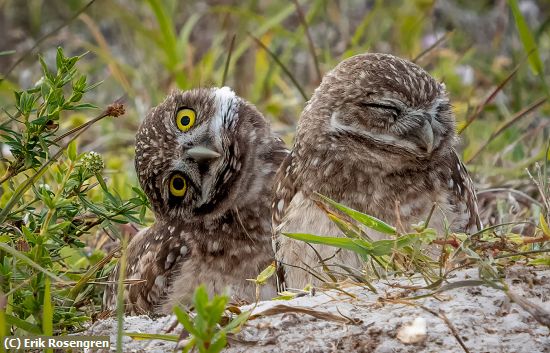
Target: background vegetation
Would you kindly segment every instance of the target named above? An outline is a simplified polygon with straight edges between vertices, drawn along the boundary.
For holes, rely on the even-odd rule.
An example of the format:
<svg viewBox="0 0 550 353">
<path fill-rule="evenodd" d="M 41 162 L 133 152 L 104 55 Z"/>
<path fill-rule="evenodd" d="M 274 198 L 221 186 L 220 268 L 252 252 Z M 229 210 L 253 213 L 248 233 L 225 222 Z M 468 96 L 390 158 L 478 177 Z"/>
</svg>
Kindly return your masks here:
<svg viewBox="0 0 550 353">
<path fill-rule="evenodd" d="M 291 146 L 295 125 L 306 100 L 320 81 L 321 76 L 344 58 L 363 52 L 387 52 L 413 60 L 447 84 L 461 137 L 460 152 L 478 186 L 485 224 L 497 224 L 521 220 L 530 222 L 507 227 L 501 234 L 543 237 L 541 241 L 523 245 L 522 251 L 537 251 L 548 247 L 540 220 L 548 219 L 548 142 L 550 138 L 549 70 L 550 42 L 550 4 L 544 1 L 455 1 L 445 0 L 383 1 L 327 0 L 283 1 L 236 0 L 196 1 L 155 0 L 139 1 L 75 0 L 0 0 L 0 71 L 1 183 L 0 209 L 0 333 L 11 329 L 34 333 L 61 332 L 78 329 L 81 323 L 100 311 L 100 298 L 110 252 L 117 244 L 112 240 L 135 233 L 135 228 L 152 220 L 142 193 L 138 190 L 133 165 L 134 133 L 149 108 L 159 103 L 171 89 L 221 85 L 226 71 L 225 83 L 254 104 L 271 119 L 274 127 Z M 121 115 L 115 102 L 124 104 L 125 114 Z M 537 262 L 548 265 L 548 256 L 537 258 Z"/>
</svg>

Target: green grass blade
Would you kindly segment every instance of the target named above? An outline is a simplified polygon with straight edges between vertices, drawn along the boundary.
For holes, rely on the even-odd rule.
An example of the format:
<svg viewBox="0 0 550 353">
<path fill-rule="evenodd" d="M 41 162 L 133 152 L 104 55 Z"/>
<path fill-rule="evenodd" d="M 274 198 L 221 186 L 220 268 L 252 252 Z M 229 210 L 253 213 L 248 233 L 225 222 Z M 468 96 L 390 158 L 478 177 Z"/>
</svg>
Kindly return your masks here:
<svg viewBox="0 0 550 353">
<path fill-rule="evenodd" d="M 6 314 L 5 315 L 5 319 L 7 324 L 18 328 L 27 332 L 35 335 L 39 335 L 43 333 L 40 327 L 36 325 L 34 325 L 24 320 L 18 318 L 12 315 Z"/>
<path fill-rule="evenodd" d="M 376 218 L 352 209 L 347 207 L 328 198 L 320 194 L 317 194 L 324 202 L 333 207 L 343 212 L 349 216 L 353 219 L 370 228 L 379 232 L 393 235 L 397 234 L 396 229 L 388 224 Z"/>
<path fill-rule="evenodd" d="M 0 223 L 4 222 L 8 216 L 11 210 L 24 194 L 48 169 L 63 153 L 70 143 L 75 140 L 94 123 L 112 114 L 108 107 L 106 110 L 88 123 L 83 124 L 81 129 L 67 141 L 64 145 L 60 147 L 58 151 L 39 168 L 37 172 L 20 185 L 18 187 L 5 206 L 0 211 Z"/>
<path fill-rule="evenodd" d="M 107 263 L 111 260 L 115 253 L 120 251 L 122 249 L 119 247 L 117 247 L 101 260 L 87 270 L 78 281 L 70 290 L 68 294 L 66 299 L 68 299 L 72 301 L 76 299 L 78 295 L 86 286 Z M 64 305 L 68 305 L 65 302 Z"/>
<path fill-rule="evenodd" d="M 338 228 L 342 231 L 344 235 L 349 238 L 361 238 L 361 230 L 357 227 L 354 225 L 342 219 L 335 214 L 329 213 L 327 215 L 332 222 L 335 223 Z M 366 239 L 369 240 L 371 239 Z"/>
<path fill-rule="evenodd" d="M 117 328 L 117 332 L 116 353 L 123 353 L 122 338 L 124 331 L 124 326 L 123 328 L 124 320 L 125 305 L 124 300 L 124 280 L 126 276 L 127 254 L 127 249 L 128 241 L 127 237 L 122 237 L 122 255 L 119 261 L 119 270 L 117 284 L 117 303 L 116 308 Z"/>
<path fill-rule="evenodd" d="M 125 333 L 124 336 L 131 337 L 132 339 L 139 340 L 160 340 L 172 342 L 178 342 L 178 335 L 161 334 L 157 334 L 139 333 L 135 332 L 137 333 Z"/>
<path fill-rule="evenodd" d="M 166 12 L 164 8 L 159 0 L 148 0 L 147 2 L 153 11 L 160 28 L 164 41 L 164 46 L 163 48 L 168 57 L 169 61 L 174 65 L 177 61 L 177 38 L 174 29 L 172 18 Z"/>
<path fill-rule="evenodd" d="M 0 291 L 0 337 L 5 337 L 7 332 L 6 312 L 5 312 L 7 301 L 7 297 L 4 293 Z M 0 353 L 4 353 L 5 352 L 4 345 L 0 345 Z"/>
<path fill-rule="evenodd" d="M 372 255 L 379 256 L 390 255 L 394 249 L 400 249 L 404 247 L 409 246 L 418 238 L 419 234 L 409 234 L 400 237 L 396 239 L 387 239 L 376 241 L 372 243 Z"/>
<path fill-rule="evenodd" d="M 367 247 L 369 244 L 367 242 L 357 239 L 334 237 L 318 236 L 309 234 L 301 233 L 284 233 L 282 234 L 290 238 L 316 244 L 327 245 L 349 250 L 353 251 L 364 257 L 371 255 L 370 251 Z M 365 246 L 360 245 L 363 242 Z"/>
<path fill-rule="evenodd" d="M 188 51 L 189 39 L 192 31 L 196 24 L 203 15 L 196 13 L 190 16 L 186 21 L 179 33 L 177 39 L 177 53 L 180 58 L 184 58 L 184 55 L 187 49 Z"/>
<path fill-rule="evenodd" d="M 544 69 L 536 43 L 534 38 L 520 10 L 518 5 L 517 0 L 508 0 L 508 3 L 511 9 L 516 25 L 522 43 L 525 51 L 529 56 L 528 60 L 531 68 L 533 72 L 538 76 L 542 75 Z"/>
<path fill-rule="evenodd" d="M 44 297 L 43 306 L 42 329 L 44 336 L 53 336 L 53 305 L 51 295 L 51 279 L 46 276 L 45 281 Z M 46 353 L 53 353 L 53 348 L 48 348 L 50 349 L 46 349 Z"/>
<path fill-rule="evenodd" d="M 174 313 L 176 316 L 179 322 L 183 325 L 184 329 L 194 336 L 198 336 L 200 334 L 199 333 L 195 328 L 192 320 L 188 313 L 186 312 L 181 308 L 177 306 L 176 305 L 173 309 Z"/>
<path fill-rule="evenodd" d="M 290 16 L 295 13 L 295 9 L 294 4 L 290 3 L 284 7 L 277 13 L 272 14 L 267 20 L 261 22 L 260 25 L 253 30 L 252 35 L 257 38 L 258 38 L 265 34 L 265 33 L 279 25 Z M 247 51 L 251 44 L 249 40 L 243 40 L 235 49 L 233 54 L 234 62 L 237 62 L 240 57 Z"/>
<path fill-rule="evenodd" d="M 8 253 L 14 257 L 24 262 L 28 265 L 34 268 L 43 273 L 47 276 L 62 284 L 67 283 L 63 279 L 57 276 L 53 273 L 44 268 L 25 255 L 16 250 L 5 243 L 0 243 L 0 249 Z"/>
<path fill-rule="evenodd" d="M 248 319 L 250 316 L 252 312 L 250 311 L 245 311 L 247 312 L 243 312 L 230 322 L 222 329 L 226 331 L 226 332 L 233 333 L 237 333 L 240 326 L 244 324 Z"/>
</svg>

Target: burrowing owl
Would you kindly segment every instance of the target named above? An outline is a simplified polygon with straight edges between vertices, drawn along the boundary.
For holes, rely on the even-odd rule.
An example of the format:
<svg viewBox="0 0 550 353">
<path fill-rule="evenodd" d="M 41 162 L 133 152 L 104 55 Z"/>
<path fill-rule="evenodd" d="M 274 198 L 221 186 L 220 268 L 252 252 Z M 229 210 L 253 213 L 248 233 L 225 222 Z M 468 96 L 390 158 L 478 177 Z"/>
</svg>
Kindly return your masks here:
<svg viewBox="0 0 550 353">
<path fill-rule="evenodd" d="M 255 287 L 246 278 L 253 278 L 272 262 L 270 205 L 273 176 L 287 153 L 282 141 L 271 131 L 270 124 L 256 108 L 237 96 L 228 87 L 174 92 L 148 114 L 137 133 L 135 165 L 140 184 L 150 200 L 156 220 L 153 226 L 138 233 L 128 246 L 127 279 L 143 279 L 145 283 L 129 285 L 124 292 L 126 311 L 130 313 L 169 312 L 175 304 L 188 302 L 197 286 L 203 282 L 211 292 L 222 293 L 227 286 L 235 298 L 254 300 Z M 104 303 L 107 310 L 116 308 L 116 285 L 110 285 L 105 292 Z M 263 295 L 275 294 L 275 285 L 265 287 Z M 118 278 L 116 269 L 110 280 Z"/>
<path fill-rule="evenodd" d="M 406 226 L 424 219 L 436 201 L 438 208 L 431 220 L 430 226 L 442 231 L 447 225 L 453 231 L 471 231 L 480 227 L 474 190 L 470 177 L 454 150 L 456 141 L 455 122 L 444 86 L 436 81 L 420 67 L 408 61 L 387 54 L 362 54 L 345 60 L 325 76 L 301 115 L 293 149 L 283 162 L 275 178 L 275 196 L 273 205 L 274 240 L 277 258 L 284 267 L 286 286 L 302 287 L 313 279 L 304 270 L 295 267 L 319 267 L 318 257 L 308 244 L 281 236 L 285 232 L 340 236 L 340 231 L 314 203 L 316 192 L 392 224 L 397 224 L 396 204 L 399 203 L 400 221 Z M 350 252 L 341 250 L 331 261 L 361 269 L 361 260 Z M 315 246 L 322 259 L 330 259 L 334 254 L 334 248 Z M 372 233 L 371 238 L 380 239 L 383 235 Z"/>
</svg>

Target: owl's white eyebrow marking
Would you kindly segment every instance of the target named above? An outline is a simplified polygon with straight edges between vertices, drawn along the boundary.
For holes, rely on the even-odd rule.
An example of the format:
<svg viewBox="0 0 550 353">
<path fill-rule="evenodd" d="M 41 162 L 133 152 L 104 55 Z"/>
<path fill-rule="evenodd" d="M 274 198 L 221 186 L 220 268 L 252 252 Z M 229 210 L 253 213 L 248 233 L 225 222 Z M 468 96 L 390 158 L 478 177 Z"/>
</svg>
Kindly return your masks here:
<svg viewBox="0 0 550 353">
<path fill-rule="evenodd" d="M 235 111 L 237 100 L 236 94 L 228 87 L 223 87 L 213 89 L 216 111 L 211 123 L 211 130 L 214 136 L 218 136 L 224 125 L 226 118 L 232 119 L 236 116 Z"/>
</svg>

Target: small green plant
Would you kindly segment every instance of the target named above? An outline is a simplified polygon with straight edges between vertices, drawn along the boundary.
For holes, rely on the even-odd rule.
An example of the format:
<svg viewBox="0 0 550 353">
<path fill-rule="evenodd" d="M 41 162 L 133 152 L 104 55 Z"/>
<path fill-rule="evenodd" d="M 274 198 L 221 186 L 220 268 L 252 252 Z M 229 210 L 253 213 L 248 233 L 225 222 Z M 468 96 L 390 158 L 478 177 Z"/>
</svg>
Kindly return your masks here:
<svg viewBox="0 0 550 353">
<path fill-rule="evenodd" d="M 185 344 L 182 351 L 186 353 L 191 351 L 193 348 L 197 348 L 200 353 L 216 353 L 221 351 L 227 344 L 227 333 L 232 332 L 237 329 L 249 318 L 250 312 L 241 313 L 224 326 L 220 325 L 229 300 L 228 296 L 224 295 L 215 295 L 210 301 L 205 286 L 201 285 L 196 289 L 193 299 L 193 304 L 196 314 L 192 316 L 179 307 L 175 307 L 174 311 L 179 321 L 190 335 L 190 337 Z"/>
<path fill-rule="evenodd" d="M 83 56 L 67 57 L 59 47 L 56 59 L 56 70 L 50 70 L 43 59 L 39 58 L 43 75 L 32 88 L 16 92 L 14 105 L 3 109 L 0 122 L 0 142 L 8 146 L 11 153 L 11 159 L 1 161 L 3 172 L 0 182 L 2 193 L 0 200 L 0 301 L 4 328 L 12 333 L 55 334 L 78 328 L 82 322 L 89 320 L 89 313 L 97 311 L 99 290 L 89 282 L 101 278 L 104 254 L 101 250 L 85 251 L 85 237 L 98 228 L 108 229 L 115 235 L 119 233 L 116 223 L 141 222 L 146 210 L 147 202 L 145 195 L 136 188 L 134 198 L 125 201 L 109 188 L 103 175 L 104 162 L 101 155 L 94 152 L 78 153 L 76 138 L 94 123 L 108 116 L 117 117 L 125 113 L 121 103 L 114 103 L 91 120 L 66 132 L 59 133 L 60 121 L 72 111 L 97 108 L 92 104 L 80 102 L 86 94 L 98 84 L 88 85 L 86 76 L 79 73 L 75 65 Z"/>
<path fill-rule="evenodd" d="M 322 195 L 317 195 L 319 199 L 318 205 L 339 228 L 344 237 L 321 236 L 301 233 L 284 233 L 286 237 L 310 243 L 326 245 L 355 252 L 364 260 L 364 269 L 352 269 L 336 264 L 327 265 L 323 259 L 319 259 L 319 266 L 307 270 L 330 287 L 338 287 L 338 276 L 342 280 L 342 271 L 338 272 L 340 267 L 346 271 L 346 276 L 369 287 L 369 281 L 374 277 L 386 277 L 390 275 L 405 276 L 421 274 L 432 289 L 442 291 L 441 286 L 450 274 L 458 267 L 470 266 L 479 268 L 480 279 L 479 283 L 503 289 L 500 278 L 499 268 L 510 265 L 512 261 L 531 257 L 530 264 L 546 264 L 549 252 L 550 231 L 543 210 L 539 214 L 539 225 L 529 237 L 521 236 L 512 232 L 511 227 L 519 222 L 514 222 L 488 227 L 474 234 L 459 234 L 448 231 L 439 235 L 435 230 L 428 227 L 432 211 L 426 220 L 410 227 L 413 231 L 407 232 L 400 231 L 378 219 L 347 207 Z M 534 181 L 537 185 L 546 204 L 550 201 L 546 192 L 545 178 L 539 167 L 538 172 L 539 179 Z M 390 239 L 374 241 L 368 237 L 368 228 L 384 234 Z M 285 292 L 280 299 L 293 297 L 293 293 Z M 440 258 L 435 259 L 436 249 L 441 246 Z"/>
<path fill-rule="evenodd" d="M 240 328 L 250 317 L 260 298 L 260 288 L 268 283 L 269 279 L 275 274 L 276 268 L 274 261 L 253 279 L 247 279 L 255 284 L 256 290 L 256 301 L 251 311 L 243 312 L 237 307 L 228 305 L 229 299 L 228 295 L 216 295 L 210 300 L 205 286 L 201 285 L 195 289 L 192 305 L 193 313 L 185 311 L 182 307 L 175 306 L 174 311 L 179 322 L 183 325 L 185 331 L 180 338 L 185 334 L 188 339 L 179 342 L 184 352 L 189 352 L 196 348 L 202 353 L 213 353 L 221 351 L 227 344 L 227 333 L 237 333 Z M 177 335 L 138 333 L 125 333 L 125 335 L 136 339 L 156 339 L 174 342 L 178 342 Z M 119 333 L 118 342 L 121 342 L 122 333 L 122 312 L 120 312 L 119 321 Z M 235 313 L 238 316 L 232 317 Z"/>
</svg>

